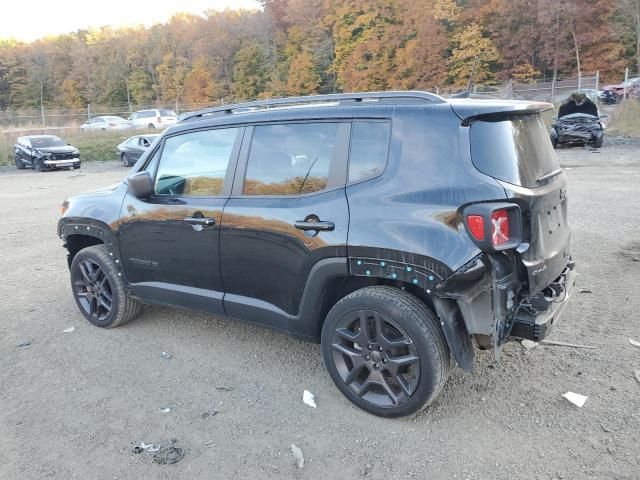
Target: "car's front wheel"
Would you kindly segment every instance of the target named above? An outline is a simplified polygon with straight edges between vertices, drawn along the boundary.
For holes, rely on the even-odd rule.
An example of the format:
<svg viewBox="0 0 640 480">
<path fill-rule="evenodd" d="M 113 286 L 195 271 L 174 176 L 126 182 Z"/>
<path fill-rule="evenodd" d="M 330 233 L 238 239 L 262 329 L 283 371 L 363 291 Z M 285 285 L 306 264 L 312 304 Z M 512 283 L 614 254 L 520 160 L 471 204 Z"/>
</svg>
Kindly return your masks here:
<svg viewBox="0 0 640 480">
<path fill-rule="evenodd" d="M 358 407 L 379 416 L 396 417 L 412 414 L 426 406 L 436 398 L 448 378 L 449 352 L 444 336 L 435 315 L 423 302 L 406 292 L 393 287 L 377 286 L 363 288 L 350 294 L 338 302 L 329 313 L 322 328 L 322 353 L 331 378 L 343 394 Z"/>
<path fill-rule="evenodd" d="M 123 324 L 131 320 L 139 313 L 140 304 L 130 297 L 125 289 L 125 285 L 116 263 L 105 245 L 96 245 L 85 248 L 76 254 L 71 265 L 71 284 L 75 300 L 81 312 L 94 325 L 105 328 L 112 328 Z"/>
<path fill-rule="evenodd" d="M 33 160 L 33 170 L 35 170 L 37 172 L 41 172 L 45 169 L 44 160 L 40 158 L 37 158 Z"/>
<path fill-rule="evenodd" d="M 595 138 L 594 145 L 595 148 L 601 148 L 603 144 L 604 136 L 605 135 L 600 135 Z"/>
<path fill-rule="evenodd" d="M 24 169 L 25 167 L 17 155 L 13 157 L 15 158 L 14 159 L 15 165 L 17 169 Z"/>
</svg>

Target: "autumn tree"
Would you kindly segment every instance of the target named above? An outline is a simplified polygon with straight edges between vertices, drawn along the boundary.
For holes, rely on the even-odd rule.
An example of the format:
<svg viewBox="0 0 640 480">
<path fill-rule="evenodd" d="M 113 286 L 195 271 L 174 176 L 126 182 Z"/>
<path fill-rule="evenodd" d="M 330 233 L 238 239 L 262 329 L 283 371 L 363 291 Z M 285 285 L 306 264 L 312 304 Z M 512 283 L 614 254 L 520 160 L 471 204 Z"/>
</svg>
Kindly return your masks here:
<svg viewBox="0 0 640 480">
<path fill-rule="evenodd" d="M 291 61 L 289 69 L 287 87 L 287 93 L 291 95 L 306 95 L 318 93 L 320 85 L 320 78 L 316 70 L 311 53 L 304 51 L 295 55 Z"/>
<path fill-rule="evenodd" d="M 481 26 L 477 23 L 472 23 L 456 32 L 453 38 L 453 49 L 449 63 L 449 74 L 453 85 L 460 86 L 466 85 L 473 74 L 473 83 L 485 83 L 494 80 L 498 62 L 500 58 L 500 54 L 491 41 L 484 33 Z"/>
<path fill-rule="evenodd" d="M 186 76 L 184 87 L 185 89 L 184 98 L 187 103 L 194 104 L 208 104 L 215 96 L 220 94 L 221 88 L 215 82 L 208 68 L 204 59 L 200 58 L 195 61 L 193 67 Z"/>
</svg>

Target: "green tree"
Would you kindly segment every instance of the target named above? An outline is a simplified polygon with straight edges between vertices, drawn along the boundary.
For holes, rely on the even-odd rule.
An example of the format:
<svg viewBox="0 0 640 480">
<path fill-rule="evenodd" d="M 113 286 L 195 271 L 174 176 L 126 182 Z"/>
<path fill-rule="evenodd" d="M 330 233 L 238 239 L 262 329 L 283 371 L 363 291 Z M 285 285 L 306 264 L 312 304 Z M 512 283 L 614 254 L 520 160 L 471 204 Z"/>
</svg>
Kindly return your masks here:
<svg viewBox="0 0 640 480">
<path fill-rule="evenodd" d="M 258 98 L 265 90 L 268 80 L 266 60 L 264 50 L 260 45 L 254 42 L 241 48 L 236 54 L 234 59 L 235 63 L 233 71 L 233 75 L 232 92 L 236 100 L 245 100 Z"/>
</svg>

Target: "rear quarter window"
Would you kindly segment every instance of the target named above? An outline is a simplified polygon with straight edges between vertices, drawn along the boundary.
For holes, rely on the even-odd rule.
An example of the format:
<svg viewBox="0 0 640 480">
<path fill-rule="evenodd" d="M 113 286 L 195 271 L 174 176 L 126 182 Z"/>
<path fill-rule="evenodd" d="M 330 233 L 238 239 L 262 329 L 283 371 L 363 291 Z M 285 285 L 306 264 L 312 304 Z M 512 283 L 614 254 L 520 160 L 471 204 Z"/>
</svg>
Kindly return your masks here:
<svg viewBox="0 0 640 480">
<path fill-rule="evenodd" d="M 519 116 L 515 115 L 510 117 L 501 116 L 496 118 L 478 120 L 472 123 L 470 130 L 471 155 L 474 166 L 481 172 L 494 178 L 519 186 L 530 188 L 537 187 L 542 184 L 537 180 L 544 175 L 557 170 L 559 166 L 545 125 L 540 115 L 533 115 Z"/>
<path fill-rule="evenodd" d="M 383 121 L 354 121 L 352 125 L 351 136 L 349 160 L 349 173 L 348 177 L 349 183 L 356 182 L 377 176 L 385 169 L 387 160 L 390 132 L 390 126 L 389 122 Z"/>
</svg>

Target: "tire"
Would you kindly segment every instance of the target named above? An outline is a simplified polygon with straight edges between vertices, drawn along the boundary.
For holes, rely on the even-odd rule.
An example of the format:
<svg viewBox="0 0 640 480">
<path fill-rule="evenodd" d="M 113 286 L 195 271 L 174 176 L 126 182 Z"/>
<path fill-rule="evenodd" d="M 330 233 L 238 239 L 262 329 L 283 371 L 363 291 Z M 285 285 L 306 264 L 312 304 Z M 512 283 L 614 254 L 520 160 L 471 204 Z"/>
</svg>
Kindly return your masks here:
<svg viewBox="0 0 640 480">
<path fill-rule="evenodd" d="M 152 123 L 151 123 L 147 126 L 148 128 L 148 129 L 152 130 L 156 129 L 156 126 Z"/>
<path fill-rule="evenodd" d="M 603 144 L 604 136 L 605 135 L 602 135 L 598 137 L 597 136 L 594 142 L 594 148 L 601 148 Z"/>
<path fill-rule="evenodd" d="M 17 156 L 14 156 L 14 161 L 17 169 L 20 170 L 24 169 L 25 167 L 23 163 L 21 162 Z"/>
<path fill-rule="evenodd" d="M 33 162 L 33 170 L 37 172 L 41 172 L 45 170 L 44 164 L 42 159 L 34 159 Z"/>
<path fill-rule="evenodd" d="M 553 148 L 556 149 L 558 148 L 558 141 L 557 137 L 552 137 L 551 141 L 552 145 Z"/>
<path fill-rule="evenodd" d="M 122 325 L 131 320 L 139 313 L 141 305 L 129 296 L 125 288 L 125 284 L 116 264 L 105 245 L 94 245 L 81 250 L 75 256 L 71 265 L 71 285 L 75 301 L 82 314 L 94 325 L 104 328 L 111 328 Z M 109 303 L 109 295 L 112 299 Z"/>
<path fill-rule="evenodd" d="M 377 286 L 360 289 L 341 299 L 330 311 L 323 325 L 321 337 L 323 359 L 330 376 L 340 391 L 355 405 L 372 414 L 385 417 L 398 417 L 413 414 L 430 404 L 438 395 L 447 381 L 450 359 L 448 347 L 436 316 L 424 303 L 408 293 L 393 287 Z M 363 318 L 367 319 L 364 323 L 369 331 L 378 330 L 378 325 L 382 326 L 383 335 L 366 335 L 361 327 Z"/>
<path fill-rule="evenodd" d="M 122 153 L 121 156 L 121 160 L 124 167 L 128 167 L 132 165 L 129 162 L 128 157 L 126 153 Z"/>
</svg>

